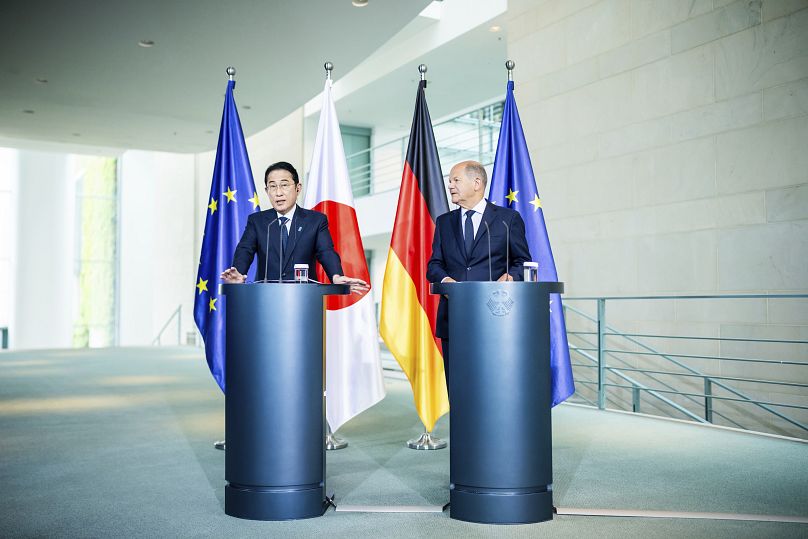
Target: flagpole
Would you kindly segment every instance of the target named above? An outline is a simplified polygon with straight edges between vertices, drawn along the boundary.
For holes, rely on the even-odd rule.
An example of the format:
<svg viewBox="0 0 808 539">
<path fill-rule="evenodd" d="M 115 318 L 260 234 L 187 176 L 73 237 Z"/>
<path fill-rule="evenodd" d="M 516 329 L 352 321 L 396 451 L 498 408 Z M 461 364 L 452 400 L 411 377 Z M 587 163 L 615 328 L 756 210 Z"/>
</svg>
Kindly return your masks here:
<svg viewBox="0 0 808 539">
<path fill-rule="evenodd" d="M 348 442 L 336 436 L 332 431 L 327 419 L 326 417 L 325 450 L 338 450 L 346 448 L 349 445 Z M 331 82 L 332 78 L 333 63 L 329 61 L 326 61 L 323 66 L 326 72 L 326 80 Z M 327 394 L 325 398 L 327 402 Z"/>
<path fill-rule="evenodd" d="M 505 62 L 505 66 L 507 70 L 508 76 L 508 80 L 509 82 L 513 81 L 513 70 L 515 66 L 515 62 L 512 61 L 512 60 L 508 60 Z"/>
<path fill-rule="evenodd" d="M 233 66 L 229 66 L 226 68 L 226 72 L 229 81 L 234 81 L 235 79 L 236 70 Z M 225 450 L 226 446 L 225 439 L 219 440 L 214 442 L 214 448 L 218 450 Z"/>
<path fill-rule="evenodd" d="M 431 432 L 426 430 L 418 437 L 407 441 L 407 447 L 411 449 L 420 450 L 436 450 L 446 448 L 448 444 L 446 441 L 433 436 Z M 426 86 L 426 78 L 427 66 L 424 64 L 419 64 L 418 69 L 420 76 L 420 80 L 425 82 L 424 86 Z"/>
</svg>

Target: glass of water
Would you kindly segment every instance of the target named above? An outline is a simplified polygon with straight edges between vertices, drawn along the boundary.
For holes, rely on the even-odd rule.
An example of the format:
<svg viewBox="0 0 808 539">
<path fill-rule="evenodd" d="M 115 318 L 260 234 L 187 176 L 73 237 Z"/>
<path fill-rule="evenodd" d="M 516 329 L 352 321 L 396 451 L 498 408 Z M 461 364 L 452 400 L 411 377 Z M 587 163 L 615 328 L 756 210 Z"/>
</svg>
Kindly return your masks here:
<svg viewBox="0 0 808 539">
<path fill-rule="evenodd" d="M 294 278 L 295 282 L 300 283 L 308 283 L 308 278 L 309 266 L 306 264 L 294 264 Z"/>
<path fill-rule="evenodd" d="M 526 282 L 538 282 L 538 262 L 523 262 L 524 280 Z"/>
</svg>

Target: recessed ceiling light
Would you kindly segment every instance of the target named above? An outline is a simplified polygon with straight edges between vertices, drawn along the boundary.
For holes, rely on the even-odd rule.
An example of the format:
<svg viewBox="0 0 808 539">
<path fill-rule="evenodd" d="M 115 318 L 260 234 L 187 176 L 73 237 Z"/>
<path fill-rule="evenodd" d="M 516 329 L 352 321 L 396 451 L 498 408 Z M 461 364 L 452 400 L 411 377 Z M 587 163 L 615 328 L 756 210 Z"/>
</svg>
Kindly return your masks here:
<svg viewBox="0 0 808 539">
<path fill-rule="evenodd" d="M 489 28 L 490 33 L 491 32 L 499 32 L 501 29 L 502 28 L 498 25 L 494 25 Z"/>
<path fill-rule="evenodd" d="M 242 108 L 246 110 L 250 110 L 252 107 L 249 105 L 243 105 Z"/>
<path fill-rule="evenodd" d="M 145 48 L 149 48 L 153 47 L 156 43 L 152 40 L 148 40 L 144 39 L 138 42 L 138 46 Z"/>
<path fill-rule="evenodd" d="M 72 136 L 76 137 L 80 137 L 82 135 L 79 133 L 75 132 L 71 134 L 73 135 Z"/>
<path fill-rule="evenodd" d="M 36 79 L 35 77 L 35 82 L 39 84 L 46 84 L 48 83 L 48 79 L 41 77 L 37 77 Z"/>
<path fill-rule="evenodd" d="M 35 112 L 34 110 L 30 109 L 25 109 L 21 112 L 28 114 L 34 114 Z"/>
<path fill-rule="evenodd" d="M 356 7 L 364 7 L 368 5 L 368 0 L 352 0 L 352 5 Z"/>
</svg>

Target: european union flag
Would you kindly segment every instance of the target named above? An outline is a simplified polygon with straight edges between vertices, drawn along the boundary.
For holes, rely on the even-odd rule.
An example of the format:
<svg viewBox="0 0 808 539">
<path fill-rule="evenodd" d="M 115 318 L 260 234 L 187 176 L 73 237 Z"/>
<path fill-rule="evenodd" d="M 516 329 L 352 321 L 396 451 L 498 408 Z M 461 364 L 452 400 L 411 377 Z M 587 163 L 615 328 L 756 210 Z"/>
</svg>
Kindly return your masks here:
<svg viewBox="0 0 808 539">
<path fill-rule="evenodd" d="M 220 273 L 231 266 L 233 253 L 246 225 L 249 214 L 259 210 L 259 200 L 255 187 L 242 130 L 233 95 L 234 81 L 230 80 L 227 87 L 209 200 L 198 270 L 194 308 L 194 319 L 204 340 L 207 361 L 212 374 L 221 389 L 225 392 L 225 297 L 219 293 Z M 254 264 L 250 269 L 248 279 L 253 281 L 255 270 Z"/>
<path fill-rule="evenodd" d="M 492 177 L 489 199 L 497 205 L 510 207 L 519 211 L 525 223 L 527 240 L 531 254 L 539 264 L 539 281 L 558 281 L 557 273 L 545 224 L 542 207 L 525 138 L 513 94 L 514 83 L 509 81 Z M 551 294 L 550 310 L 552 395 L 552 406 L 558 405 L 575 392 L 564 318 L 560 294 Z"/>
</svg>

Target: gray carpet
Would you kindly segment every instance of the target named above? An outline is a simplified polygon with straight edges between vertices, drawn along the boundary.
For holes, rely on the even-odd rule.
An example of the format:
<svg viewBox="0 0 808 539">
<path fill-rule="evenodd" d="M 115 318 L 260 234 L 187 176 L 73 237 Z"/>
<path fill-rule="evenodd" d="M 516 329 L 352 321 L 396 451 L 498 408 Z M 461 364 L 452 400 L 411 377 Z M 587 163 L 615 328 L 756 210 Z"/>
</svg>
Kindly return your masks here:
<svg viewBox="0 0 808 539">
<path fill-rule="evenodd" d="M 189 348 L 128 348 L 84 351 L 0 352 L 0 484 L 4 486 L 0 508 L 0 534 L 4 537 L 76 536 L 87 537 L 130 536 L 410 537 L 432 533 L 450 537 L 807 537 L 808 526 L 801 524 L 636 518 L 559 516 L 551 522 L 525 526 L 490 526 L 452 521 L 447 514 L 342 513 L 331 510 L 322 518 L 282 523 L 242 521 L 223 514 L 223 453 L 212 449 L 212 441 L 223 436 L 223 398 L 209 374 L 200 350 Z M 555 503 L 558 507 L 647 509 L 808 516 L 808 444 L 660 420 L 563 405 L 553 410 Z M 348 449 L 328 453 L 328 487 L 336 491 L 337 503 L 373 505 L 434 505 L 448 502 L 448 450 L 425 452 L 408 450 L 402 442 L 421 433 L 407 382 L 388 380 L 388 398 L 346 425 L 338 433 L 351 442 Z M 434 433 L 448 437 L 448 418 L 442 418 Z"/>
</svg>

